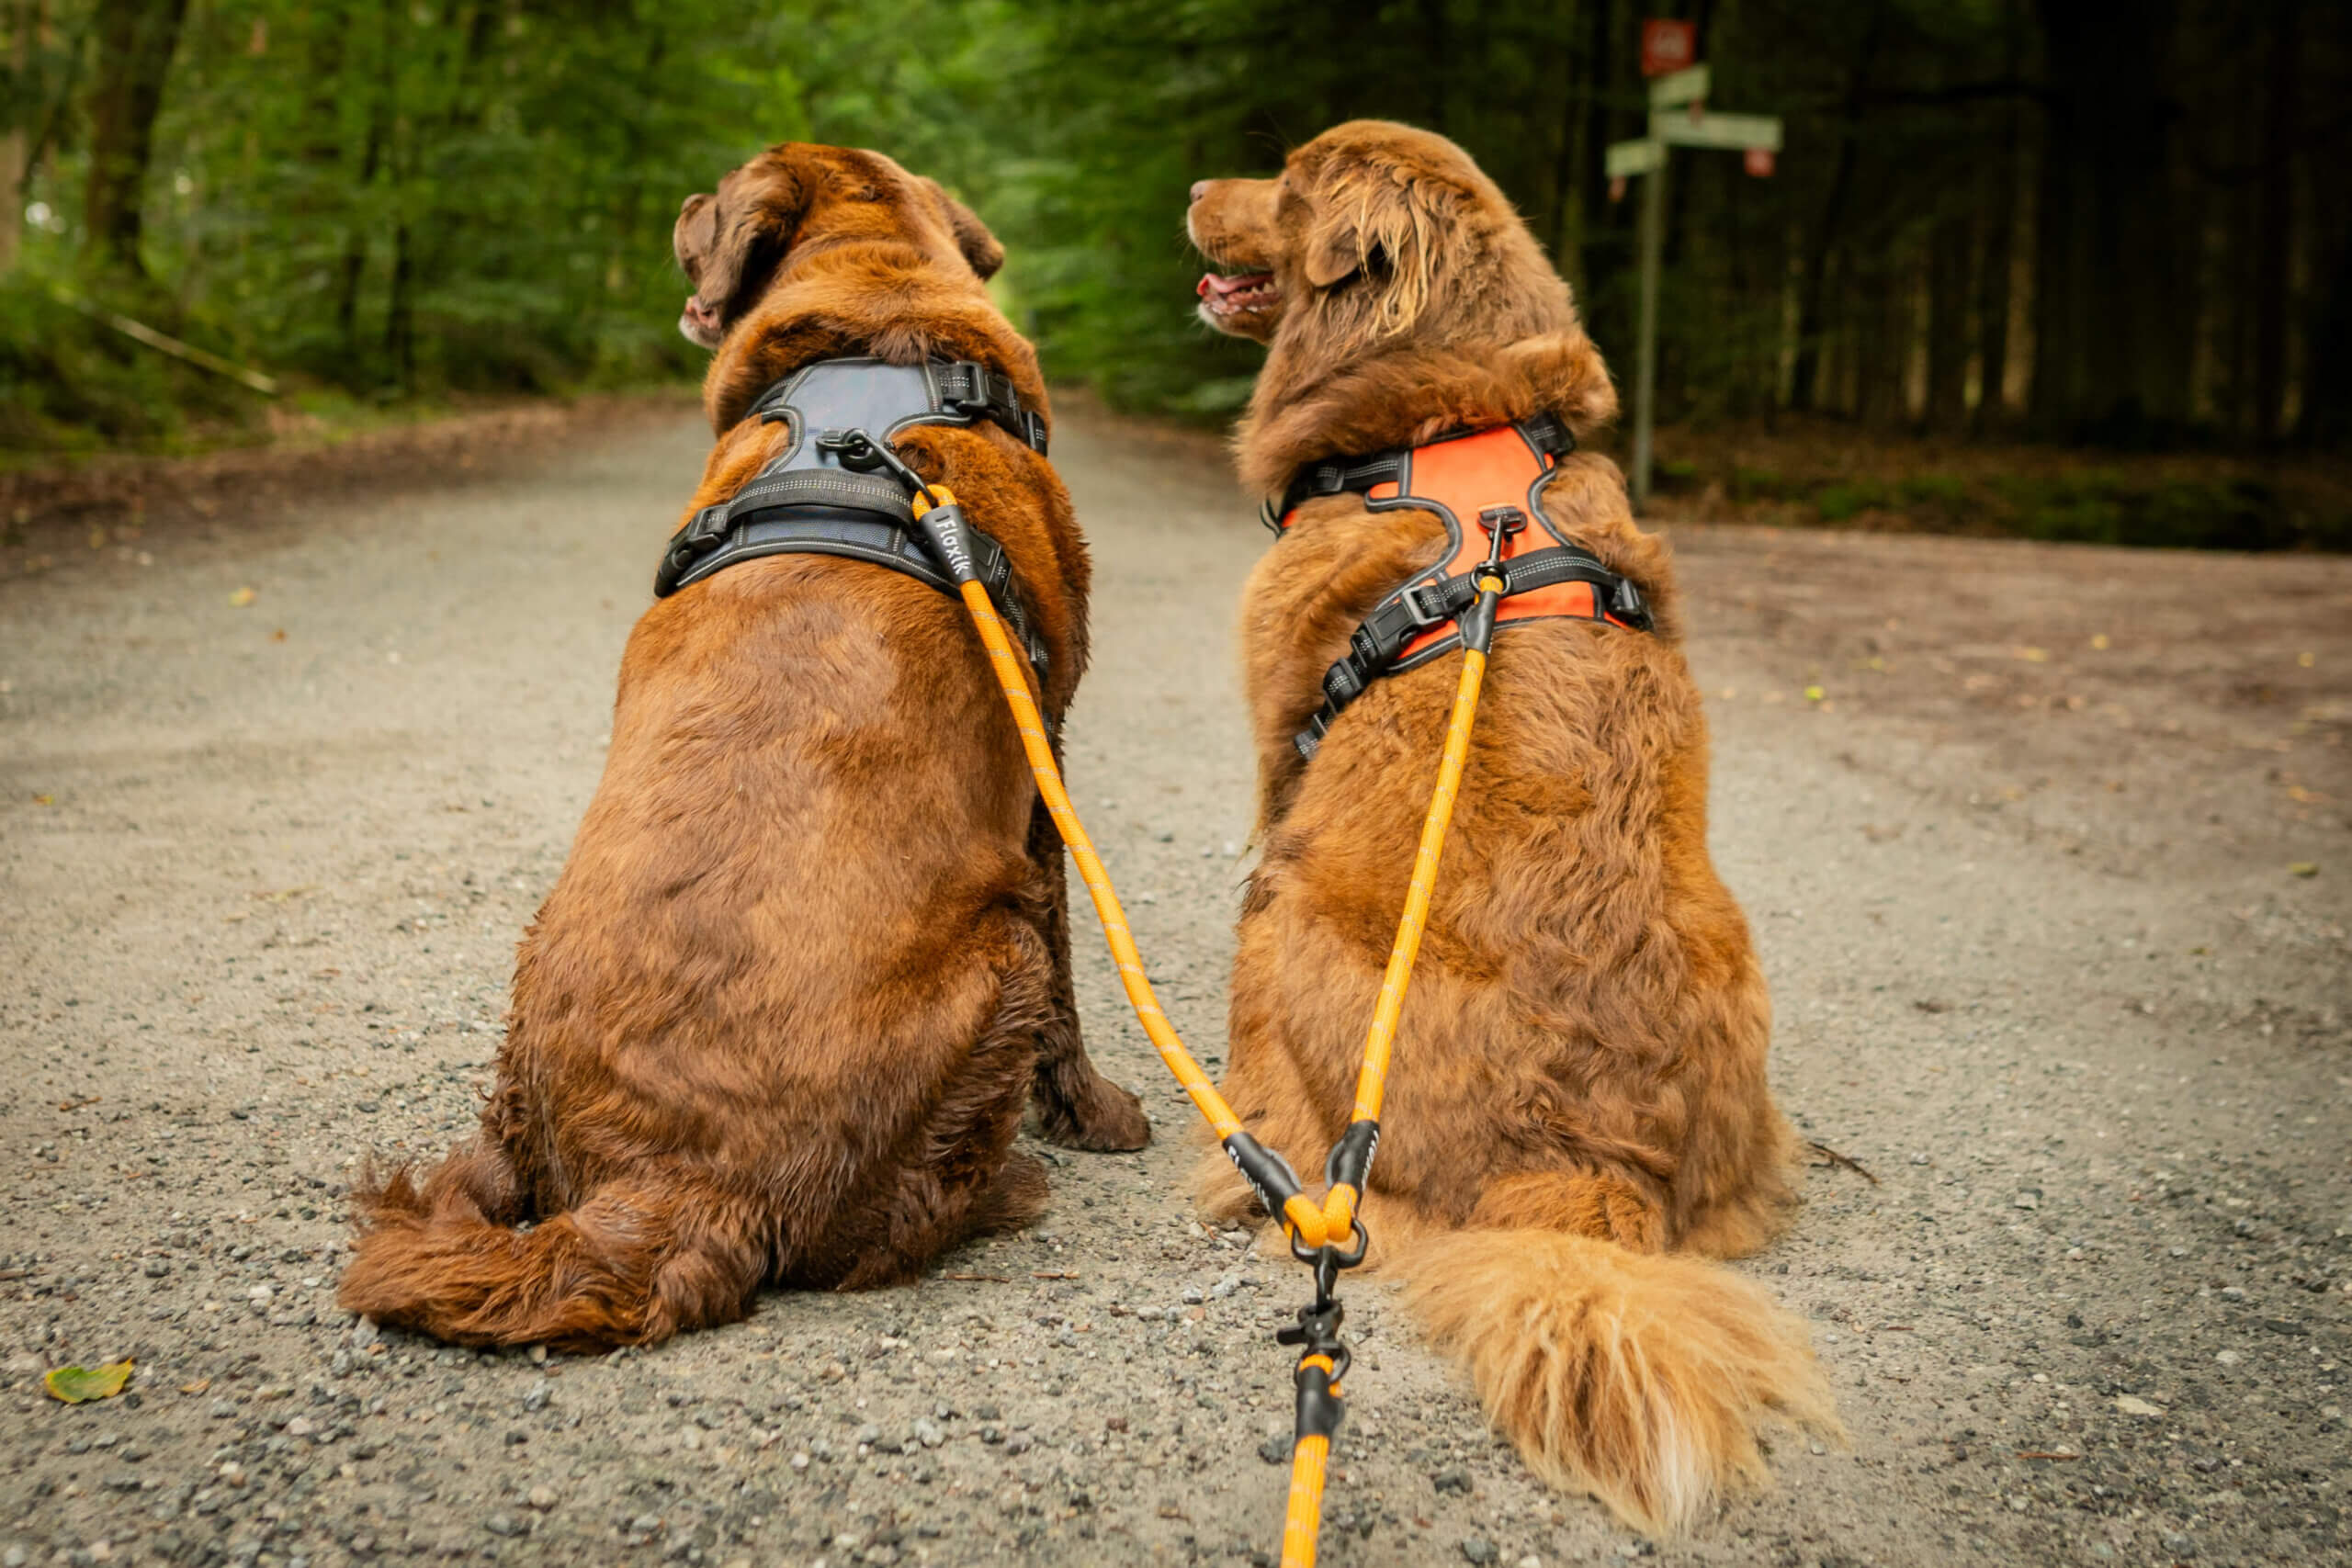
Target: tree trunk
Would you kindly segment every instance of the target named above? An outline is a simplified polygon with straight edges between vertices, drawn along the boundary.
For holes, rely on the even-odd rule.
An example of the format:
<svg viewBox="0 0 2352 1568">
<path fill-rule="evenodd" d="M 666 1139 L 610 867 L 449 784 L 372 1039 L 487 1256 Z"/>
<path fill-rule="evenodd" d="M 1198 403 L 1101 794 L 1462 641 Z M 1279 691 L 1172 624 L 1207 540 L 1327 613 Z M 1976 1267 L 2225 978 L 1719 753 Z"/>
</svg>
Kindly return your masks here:
<svg viewBox="0 0 2352 1568">
<path fill-rule="evenodd" d="M 7 6 L 8 62 L 14 81 L 19 85 L 19 101 L 11 108 L 5 130 L 0 130 L 0 277 L 14 270 L 21 243 L 25 192 L 29 178 L 31 128 L 35 107 L 22 92 L 31 62 L 40 17 L 38 0 L 15 0 Z"/>
<path fill-rule="evenodd" d="M 2164 52 L 2173 28 L 2175 0 L 2040 0 L 2050 93 L 2038 224 L 2034 423 L 2043 434 L 2142 441 L 2186 419 L 2190 323 L 2179 319 L 2178 258 L 2167 176 L 2168 115 L 2161 81 Z"/>
<path fill-rule="evenodd" d="M 1966 390 L 1970 353 L 1968 321 L 1972 226 L 1964 215 L 1940 219 L 1930 234 L 1928 273 L 1928 355 L 1925 423 L 1928 429 L 1943 434 L 1963 431 L 1967 419 Z"/>
<path fill-rule="evenodd" d="M 1878 1 L 1865 28 L 1855 64 L 1849 76 L 1835 165 L 1821 217 L 1813 229 L 1804 260 L 1797 328 L 1798 344 L 1791 390 L 1791 406 L 1799 409 L 1815 408 L 1823 333 L 1826 328 L 1826 281 L 1830 254 L 1838 244 L 1854 180 L 1866 86 L 1883 37 L 1887 7 L 1884 0 Z"/>
<path fill-rule="evenodd" d="M 153 150 L 153 133 L 187 6 L 187 0 L 98 0 L 96 24 L 98 73 L 89 96 L 90 154 L 84 212 L 86 252 L 96 264 L 140 278 L 145 276 L 140 250 L 142 234 L 143 191 Z"/>
<path fill-rule="evenodd" d="M 1979 395 L 1972 423 L 1980 433 L 1998 428 L 2006 420 L 2009 340 L 2022 133 L 2018 106 L 2014 101 L 2003 106 L 2000 142 L 1987 172 L 1982 255 L 1979 264 L 1976 298 L 1979 376 Z M 2007 0 L 2003 9 L 2005 75 L 2015 81 L 2022 72 L 2023 27 L 2018 0 Z"/>
<path fill-rule="evenodd" d="M 2292 182 L 2297 100 L 2297 19 L 2295 0 L 2277 0 L 2268 31 L 2261 148 L 2256 194 L 2252 420 L 2255 436 L 2264 444 L 2274 443 L 2281 434 L 2287 381 L 2288 326 L 2292 247 Z"/>
</svg>

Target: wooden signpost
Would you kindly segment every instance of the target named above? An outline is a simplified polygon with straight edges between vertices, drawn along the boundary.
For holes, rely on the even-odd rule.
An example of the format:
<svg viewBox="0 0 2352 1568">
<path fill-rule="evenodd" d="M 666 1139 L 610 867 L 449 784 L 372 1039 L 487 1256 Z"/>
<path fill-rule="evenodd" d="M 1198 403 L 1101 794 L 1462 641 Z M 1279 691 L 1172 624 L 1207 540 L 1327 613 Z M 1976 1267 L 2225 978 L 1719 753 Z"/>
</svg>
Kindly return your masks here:
<svg viewBox="0 0 2352 1568">
<path fill-rule="evenodd" d="M 1625 180 L 1646 175 L 1639 226 L 1640 292 L 1631 486 L 1635 505 L 1645 503 L 1651 489 L 1658 298 L 1663 244 L 1665 177 L 1668 146 L 1743 152 L 1749 175 L 1770 175 L 1783 135 L 1778 117 L 1709 113 L 1704 107 L 1712 81 L 1708 65 L 1689 63 L 1694 51 L 1688 23 L 1645 23 L 1643 66 L 1651 80 L 1648 136 L 1607 146 L 1604 169 L 1615 195 Z M 1653 37 L 1652 28 L 1668 29 Z"/>
</svg>

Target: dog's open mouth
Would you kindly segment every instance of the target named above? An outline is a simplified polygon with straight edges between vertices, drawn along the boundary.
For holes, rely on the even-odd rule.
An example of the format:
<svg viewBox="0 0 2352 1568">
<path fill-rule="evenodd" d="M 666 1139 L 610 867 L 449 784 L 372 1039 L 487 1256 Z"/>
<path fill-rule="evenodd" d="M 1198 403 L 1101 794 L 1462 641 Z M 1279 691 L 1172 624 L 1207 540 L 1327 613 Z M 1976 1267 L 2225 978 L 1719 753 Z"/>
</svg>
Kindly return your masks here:
<svg viewBox="0 0 2352 1568">
<path fill-rule="evenodd" d="M 1280 289 L 1270 271 L 1226 275 L 1211 272 L 1203 276 L 1195 291 L 1204 310 L 1218 317 L 1234 316 L 1271 308 L 1280 301 Z"/>
</svg>

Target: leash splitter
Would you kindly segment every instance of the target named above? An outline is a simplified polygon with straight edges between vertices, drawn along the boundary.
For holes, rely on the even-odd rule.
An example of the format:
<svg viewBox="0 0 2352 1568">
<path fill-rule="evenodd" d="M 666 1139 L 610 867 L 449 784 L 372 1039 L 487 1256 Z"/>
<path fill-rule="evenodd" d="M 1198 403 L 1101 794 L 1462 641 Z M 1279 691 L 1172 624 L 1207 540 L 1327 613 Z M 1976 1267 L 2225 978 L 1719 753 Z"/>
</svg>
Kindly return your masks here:
<svg viewBox="0 0 2352 1568">
<path fill-rule="evenodd" d="M 1505 553 L 1510 537 L 1528 528 L 1529 516 L 1516 506 L 1486 507 L 1476 519 L 1489 538 L 1486 557 L 1471 575 L 1475 592 L 1454 615 L 1464 661 L 1402 916 L 1367 1035 L 1352 1120 L 1326 1156 L 1327 1196 L 1321 1206 L 1307 1199 L 1288 1160 L 1252 1138 L 1183 1044 L 1156 998 L 1114 888 L 1069 796 L 1025 671 L 970 554 L 974 530 L 946 486 L 927 483 L 888 446 L 861 428 L 824 435 L 845 467 L 865 471 L 884 468 L 910 490 L 920 531 L 956 586 L 998 677 L 1041 795 L 1088 887 L 1131 1006 L 1157 1052 L 1209 1123 L 1265 1211 L 1283 1222 L 1294 1257 L 1313 1269 L 1315 1298 L 1275 1339 L 1299 1348 L 1290 1485 L 1283 1539 L 1282 1568 L 1314 1568 L 1329 1450 L 1345 1411 L 1341 1385 L 1352 1359 L 1340 1332 L 1346 1312 L 1336 1292 L 1340 1274 L 1364 1262 L 1371 1238 L 1358 1213 L 1379 1144 L 1379 1115 L 1395 1035 L 1434 890 L 1435 877 L 1456 799 L 1500 602 L 1509 591 Z"/>
</svg>

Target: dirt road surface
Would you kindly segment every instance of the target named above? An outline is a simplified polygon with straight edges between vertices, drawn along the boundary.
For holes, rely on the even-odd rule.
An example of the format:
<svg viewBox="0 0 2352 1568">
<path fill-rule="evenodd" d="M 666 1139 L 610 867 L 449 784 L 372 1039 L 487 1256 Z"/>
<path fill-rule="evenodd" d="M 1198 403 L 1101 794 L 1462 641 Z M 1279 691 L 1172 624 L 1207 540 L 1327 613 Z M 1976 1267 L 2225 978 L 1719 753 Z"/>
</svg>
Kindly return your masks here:
<svg viewBox="0 0 2352 1568">
<path fill-rule="evenodd" d="M 967 1249 L 919 1288 L 855 1296 L 765 1296 L 752 1321 L 644 1353 L 588 1359 L 460 1352 L 357 1324 L 334 1307 L 348 1184 L 365 1153 L 433 1155 L 469 1127 L 496 1044 L 514 941 L 552 881 L 599 770 L 617 656 L 707 442 L 696 419 L 671 409 L 586 430 L 526 459 L 457 463 L 358 491 L 114 533 L 50 525 L 0 555 L 0 1563 L 333 1564 L 436 1559 L 656 1564 L 1270 1562 L 1284 1476 L 1260 1450 L 1289 1424 L 1288 1356 L 1269 1339 L 1302 1295 L 1298 1271 L 1193 1224 L 1178 1190 L 1195 1130 L 1121 1004 L 1090 919 L 1079 938 L 1090 1040 L 1109 1072 L 1147 1093 L 1160 1139 L 1139 1157 L 1046 1155 L 1055 1207 L 1032 1233 Z M 2352 560 L 2196 558 L 1923 538 L 1781 535 L 1674 525 L 1714 728 L 1714 845 L 1758 931 L 1777 998 L 1774 1083 L 1803 1128 L 1855 1163 L 1815 1168 L 1798 1225 L 1747 1269 L 1810 1319 L 1852 1433 L 1851 1451 L 1777 1441 L 1774 1492 L 1731 1505 L 1695 1539 L 1652 1549 L 1532 1480 L 1375 1284 L 1354 1290 L 1361 1347 L 1329 1503 L 1326 1562 L 1902 1564 L 2308 1563 L 2352 1561 L 2345 1407 L 2352 1404 Z M 1182 1030 L 1214 1062 L 1250 794 L 1230 627 L 1238 583 L 1266 544 L 1212 442 L 1078 412 L 1057 446 L 1099 558 L 1095 664 L 1072 725 L 1069 771 Z M 123 1397 L 70 1407 L 43 1396 L 43 1371 L 129 1356 L 138 1364 Z"/>
</svg>

